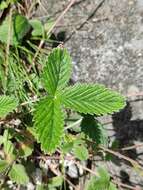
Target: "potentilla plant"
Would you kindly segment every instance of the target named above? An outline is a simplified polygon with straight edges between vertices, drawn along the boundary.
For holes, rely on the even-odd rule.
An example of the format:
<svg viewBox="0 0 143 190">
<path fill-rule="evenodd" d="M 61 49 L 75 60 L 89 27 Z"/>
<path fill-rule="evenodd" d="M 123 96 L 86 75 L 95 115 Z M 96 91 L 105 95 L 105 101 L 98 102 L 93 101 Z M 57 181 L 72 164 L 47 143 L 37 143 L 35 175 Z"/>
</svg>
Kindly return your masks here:
<svg viewBox="0 0 143 190">
<path fill-rule="evenodd" d="M 47 96 L 41 98 L 39 102 L 36 104 L 34 114 L 34 125 L 37 139 L 41 144 L 41 149 L 46 153 L 53 153 L 57 147 L 60 147 L 63 134 L 64 134 L 64 109 L 67 108 L 81 113 L 99 116 L 107 114 L 111 114 L 118 111 L 124 107 L 126 103 L 125 102 L 125 98 L 118 93 L 105 87 L 105 86 L 98 84 L 84 84 L 78 83 L 72 86 L 68 86 L 68 83 L 71 76 L 72 68 L 72 63 L 71 58 L 68 52 L 65 48 L 58 47 L 52 50 L 48 57 L 45 61 L 45 65 L 42 72 L 41 76 L 41 80 L 44 87 L 47 92 Z"/>
</svg>

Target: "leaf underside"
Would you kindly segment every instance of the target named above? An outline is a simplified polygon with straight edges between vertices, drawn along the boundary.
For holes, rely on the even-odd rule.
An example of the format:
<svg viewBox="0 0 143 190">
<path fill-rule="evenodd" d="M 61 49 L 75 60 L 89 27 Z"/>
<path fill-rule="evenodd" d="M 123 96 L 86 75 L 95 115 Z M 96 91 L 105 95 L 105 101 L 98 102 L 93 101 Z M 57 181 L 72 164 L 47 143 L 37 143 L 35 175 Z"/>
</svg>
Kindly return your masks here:
<svg viewBox="0 0 143 190">
<path fill-rule="evenodd" d="M 60 90 L 66 86 L 67 82 L 68 82 L 71 75 L 71 60 L 70 56 L 67 51 L 66 49 L 56 48 L 49 54 L 48 58 L 45 63 L 46 65 L 43 70 L 44 71 L 42 75 L 42 80 L 45 87 L 49 94 L 54 95 L 57 90 Z"/>
<path fill-rule="evenodd" d="M 47 97 L 43 99 L 37 104 L 36 109 L 34 116 L 36 131 L 38 139 L 41 144 L 41 148 L 46 152 L 52 153 L 60 142 L 63 131 L 64 120 L 63 113 L 62 114 L 60 103 L 58 99 L 55 99 Z"/>
<path fill-rule="evenodd" d="M 65 106 L 66 107 L 82 113 L 96 114 L 97 116 L 105 114 L 110 114 L 121 109 L 125 106 L 125 101 L 123 97 L 116 92 L 113 91 L 106 88 L 102 85 L 90 84 L 77 84 L 71 87 L 68 87 L 63 90 L 62 97 L 62 102 Z"/>
<path fill-rule="evenodd" d="M 2 95 L 4 96 L 0 96 L 0 117 L 5 117 L 7 114 L 15 109 L 17 105 L 17 101 L 13 98 L 8 96 Z"/>
</svg>

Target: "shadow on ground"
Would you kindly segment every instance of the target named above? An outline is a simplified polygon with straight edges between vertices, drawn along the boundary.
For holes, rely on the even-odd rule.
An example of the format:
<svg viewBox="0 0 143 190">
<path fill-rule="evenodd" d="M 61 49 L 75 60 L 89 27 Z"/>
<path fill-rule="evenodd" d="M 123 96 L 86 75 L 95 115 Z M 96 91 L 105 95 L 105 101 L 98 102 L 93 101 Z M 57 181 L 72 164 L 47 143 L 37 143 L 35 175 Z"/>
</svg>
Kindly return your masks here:
<svg viewBox="0 0 143 190">
<path fill-rule="evenodd" d="M 117 139 L 119 143 L 119 147 L 121 148 L 134 145 L 134 142 L 137 141 L 143 142 L 143 120 L 131 120 L 132 116 L 132 109 L 129 102 L 128 102 L 126 107 L 121 111 L 120 112 L 113 115 L 112 117 L 113 121 L 113 125 L 114 129 L 116 132 L 116 139 Z M 139 156 L 136 151 L 136 149 L 132 149 L 129 151 L 127 151 L 128 156 L 133 159 L 135 159 Z"/>
</svg>

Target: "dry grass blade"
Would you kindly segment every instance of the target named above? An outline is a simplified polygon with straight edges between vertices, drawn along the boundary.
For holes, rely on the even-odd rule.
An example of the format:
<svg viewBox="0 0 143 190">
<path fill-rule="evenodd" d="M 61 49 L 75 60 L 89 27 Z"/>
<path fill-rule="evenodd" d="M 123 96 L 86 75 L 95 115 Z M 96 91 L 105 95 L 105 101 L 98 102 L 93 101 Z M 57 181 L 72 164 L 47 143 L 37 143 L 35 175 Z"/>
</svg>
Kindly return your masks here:
<svg viewBox="0 0 143 190">
<path fill-rule="evenodd" d="M 65 9 L 57 19 L 53 25 L 50 29 L 47 34 L 48 35 L 52 32 L 55 27 L 60 21 L 68 11 L 71 7 L 76 1 L 77 0 L 71 0 L 70 2 Z M 44 40 L 41 40 L 39 44 L 38 48 L 35 54 L 33 59 L 32 64 L 34 64 L 35 60 L 36 59 L 38 55 L 40 50 L 42 47 L 44 43 Z"/>
</svg>

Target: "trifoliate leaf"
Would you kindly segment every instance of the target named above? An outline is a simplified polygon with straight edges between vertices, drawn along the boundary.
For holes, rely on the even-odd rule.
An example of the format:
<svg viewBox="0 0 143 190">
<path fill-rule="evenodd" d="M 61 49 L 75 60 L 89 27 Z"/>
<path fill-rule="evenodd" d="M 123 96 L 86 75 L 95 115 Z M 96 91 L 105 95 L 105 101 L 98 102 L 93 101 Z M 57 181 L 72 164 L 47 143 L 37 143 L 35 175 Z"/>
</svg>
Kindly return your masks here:
<svg viewBox="0 0 143 190">
<path fill-rule="evenodd" d="M 16 107 L 17 106 L 17 102 L 14 98 L 7 96 L 3 96 L 5 95 L 1 96 L 0 97 L 0 118 L 1 118 L 5 117 L 8 113 L 13 111 Z"/>
<path fill-rule="evenodd" d="M 95 116 L 89 115 L 88 114 L 83 116 L 85 117 L 82 119 L 81 126 L 81 131 L 88 137 L 98 145 L 100 144 L 106 146 L 108 146 L 108 137 L 101 123 L 98 122 L 94 117 Z"/>
<path fill-rule="evenodd" d="M 73 150 L 75 157 L 81 160 L 87 160 L 89 156 L 88 153 L 88 151 L 86 147 L 82 145 L 76 145 Z"/>
<path fill-rule="evenodd" d="M 29 182 L 29 178 L 27 174 L 23 165 L 19 164 L 13 164 L 13 165 L 9 173 L 9 176 L 12 181 L 18 183 L 16 184 L 21 184 L 25 185 Z"/>
<path fill-rule="evenodd" d="M 64 118 L 61 109 L 60 101 L 59 101 L 57 97 L 56 99 L 49 97 L 43 99 L 37 104 L 34 116 L 35 126 L 38 139 L 41 144 L 41 148 L 46 152 L 52 153 L 55 149 L 60 143 L 61 137 L 63 133 Z"/>
<path fill-rule="evenodd" d="M 54 95 L 57 90 L 60 90 L 65 87 L 71 75 L 71 60 L 70 56 L 67 51 L 66 49 L 60 48 L 55 48 L 50 54 L 47 59 L 45 64 L 46 64 L 43 70 L 42 79 L 44 85 L 49 94 Z"/>
<path fill-rule="evenodd" d="M 106 114 L 110 114 L 121 109 L 125 106 L 125 101 L 123 97 L 116 92 L 113 91 L 108 89 L 101 85 L 91 84 L 77 84 L 72 87 L 68 87 L 63 90 L 62 97 L 63 103 L 67 108 L 72 109 L 79 112 L 83 113 L 87 114 L 86 113 L 99 115 Z"/>
<path fill-rule="evenodd" d="M 48 91 L 49 97 L 45 98 L 38 103 L 34 116 L 36 132 L 36 136 L 41 144 L 42 149 L 46 152 L 53 152 L 60 142 L 60 139 L 62 135 L 63 125 L 63 117 L 61 109 L 61 103 L 66 107 L 85 114 L 89 113 L 90 114 L 102 115 L 103 114 L 112 113 L 121 109 L 125 106 L 125 101 L 123 97 L 117 93 L 113 91 L 108 89 L 101 85 L 89 84 L 90 85 L 84 84 L 79 84 L 72 87 L 65 88 L 68 81 L 70 77 L 71 71 L 71 59 L 68 53 L 65 49 L 61 48 L 55 48 L 50 54 L 45 62 L 45 66 L 43 70 L 42 79 L 44 85 L 47 91 Z"/>
</svg>

